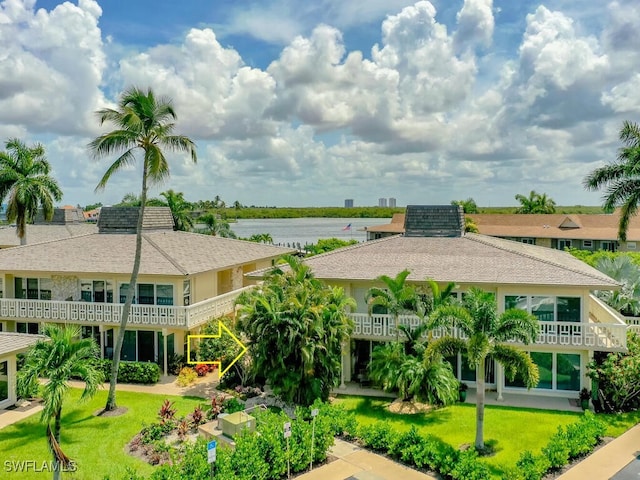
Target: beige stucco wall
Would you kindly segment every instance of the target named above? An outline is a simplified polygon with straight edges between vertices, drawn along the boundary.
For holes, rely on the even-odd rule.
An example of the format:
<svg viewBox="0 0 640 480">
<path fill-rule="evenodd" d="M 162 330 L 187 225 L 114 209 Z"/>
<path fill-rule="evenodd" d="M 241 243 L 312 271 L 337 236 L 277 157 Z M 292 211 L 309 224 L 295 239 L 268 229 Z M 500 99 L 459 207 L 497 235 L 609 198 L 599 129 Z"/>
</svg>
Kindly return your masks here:
<svg viewBox="0 0 640 480">
<path fill-rule="evenodd" d="M 551 248 L 552 240 L 553 239 L 547 238 L 536 238 L 535 240 L 535 244 L 538 246 L 542 246 L 544 247 Z"/>
</svg>

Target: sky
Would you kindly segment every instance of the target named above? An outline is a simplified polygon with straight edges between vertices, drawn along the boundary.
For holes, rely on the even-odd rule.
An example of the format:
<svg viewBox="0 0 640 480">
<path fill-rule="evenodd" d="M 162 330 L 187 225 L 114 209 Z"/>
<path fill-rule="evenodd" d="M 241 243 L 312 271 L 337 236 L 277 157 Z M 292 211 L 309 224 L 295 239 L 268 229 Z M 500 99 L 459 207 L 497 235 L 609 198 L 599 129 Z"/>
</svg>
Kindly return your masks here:
<svg viewBox="0 0 640 480">
<path fill-rule="evenodd" d="M 63 3 L 53 0 L 0 0 L 0 150 L 9 137 L 44 145 L 56 179 L 64 192 L 63 204 L 117 203 L 125 194 L 141 190 L 141 163 L 113 176 L 104 192 L 93 191 L 115 157 L 96 160 L 88 152 L 87 143 L 114 126 L 99 126 L 94 111 L 115 106 L 120 93 L 134 85 L 171 98 L 178 117 L 175 130 L 197 142 L 198 164 L 182 154 L 168 153 L 172 176 L 163 184 L 151 188 L 152 197 L 170 188 L 192 201 L 220 197 L 229 203 L 282 206 L 341 206 L 348 197 L 358 206 L 377 205 L 379 197 L 395 197 L 399 204 L 447 204 L 452 200 L 473 197 L 480 206 L 516 205 L 514 195 L 534 190 L 548 195 L 560 205 L 599 205 L 603 193 L 585 191 L 581 183 L 586 173 L 616 158 L 622 121 L 640 121 L 640 44 L 636 35 L 640 24 L 640 3 L 636 0 L 438 0 L 413 2 L 398 0 L 316 0 L 308 3 L 297 0 L 191 0 L 180 2 L 161 0 L 81 0 Z"/>
</svg>

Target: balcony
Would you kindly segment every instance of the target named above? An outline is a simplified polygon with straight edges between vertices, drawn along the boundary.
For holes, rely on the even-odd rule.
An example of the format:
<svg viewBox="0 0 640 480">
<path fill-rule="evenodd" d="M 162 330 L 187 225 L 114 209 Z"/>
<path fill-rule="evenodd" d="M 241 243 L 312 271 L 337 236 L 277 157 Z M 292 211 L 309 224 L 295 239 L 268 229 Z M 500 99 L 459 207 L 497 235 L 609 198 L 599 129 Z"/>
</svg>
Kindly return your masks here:
<svg viewBox="0 0 640 480">
<path fill-rule="evenodd" d="M 551 321 L 539 321 L 539 333 L 533 344 L 543 346 L 557 346 L 573 350 L 626 351 L 626 332 L 628 327 L 620 315 L 595 297 L 591 296 L 589 300 L 590 316 L 590 321 L 586 323 Z M 393 316 L 381 314 L 351 313 L 350 317 L 354 323 L 353 338 L 381 341 L 392 341 L 396 339 L 396 330 Z M 449 335 L 459 338 L 465 338 L 464 334 L 457 328 L 449 329 L 439 328 L 425 334 L 425 339 L 429 334 L 433 340 Z M 420 323 L 420 319 L 413 315 L 400 315 L 399 320 L 400 324 L 405 325 L 414 330 Z M 400 339 L 404 342 L 404 335 L 400 332 Z M 638 322 L 637 330 L 640 331 L 640 322 Z"/>
<path fill-rule="evenodd" d="M 41 300 L 13 299 L 2 298 L 0 302 L 0 318 L 8 320 L 39 322 L 59 322 L 118 326 L 121 319 L 123 304 Z M 234 311 L 235 300 L 242 292 L 254 288 L 250 286 L 220 295 L 188 306 L 132 305 L 127 325 L 189 330 L 204 324 L 211 318 L 216 318 Z"/>
</svg>

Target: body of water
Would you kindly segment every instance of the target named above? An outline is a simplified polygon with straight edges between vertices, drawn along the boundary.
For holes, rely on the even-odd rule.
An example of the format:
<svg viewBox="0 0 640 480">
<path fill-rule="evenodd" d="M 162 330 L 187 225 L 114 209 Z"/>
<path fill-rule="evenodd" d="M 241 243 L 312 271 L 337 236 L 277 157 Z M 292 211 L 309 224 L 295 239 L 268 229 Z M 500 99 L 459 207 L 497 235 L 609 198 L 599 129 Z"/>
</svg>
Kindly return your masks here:
<svg viewBox="0 0 640 480">
<path fill-rule="evenodd" d="M 385 218 L 296 218 L 292 219 L 242 219 L 230 224 L 231 228 L 238 237 L 247 238 L 255 234 L 267 233 L 271 235 L 275 244 L 298 244 L 302 245 L 317 243 L 318 239 L 331 238 L 335 237 L 344 240 L 354 239 L 362 242 L 366 240 L 365 227 L 389 223 L 391 219 Z M 350 230 L 343 230 L 348 224 L 352 224 Z"/>
</svg>

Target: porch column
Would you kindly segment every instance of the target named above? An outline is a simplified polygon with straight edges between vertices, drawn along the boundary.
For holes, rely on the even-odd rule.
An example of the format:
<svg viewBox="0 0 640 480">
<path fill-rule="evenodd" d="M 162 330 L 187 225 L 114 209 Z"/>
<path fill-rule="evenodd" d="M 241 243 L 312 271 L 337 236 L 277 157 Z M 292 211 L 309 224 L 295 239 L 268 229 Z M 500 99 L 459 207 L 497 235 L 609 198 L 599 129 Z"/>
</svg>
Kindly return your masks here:
<svg viewBox="0 0 640 480">
<path fill-rule="evenodd" d="M 351 363 L 350 340 L 346 340 L 348 341 L 342 343 L 341 354 L 341 381 L 340 388 L 346 388 L 345 382 L 351 380 Z"/>
<path fill-rule="evenodd" d="M 168 330 L 165 328 L 162 329 L 163 345 L 163 362 L 164 376 L 168 376 L 168 361 L 167 357 L 168 353 L 167 348 L 167 340 Z"/>
<path fill-rule="evenodd" d="M 504 383 L 504 370 L 502 365 L 498 362 L 494 362 L 495 367 L 496 369 L 495 373 L 496 377 L 497 399 L 499 402 L 504 400 L 502 395 L 503 391 Z"/>
</svg>

